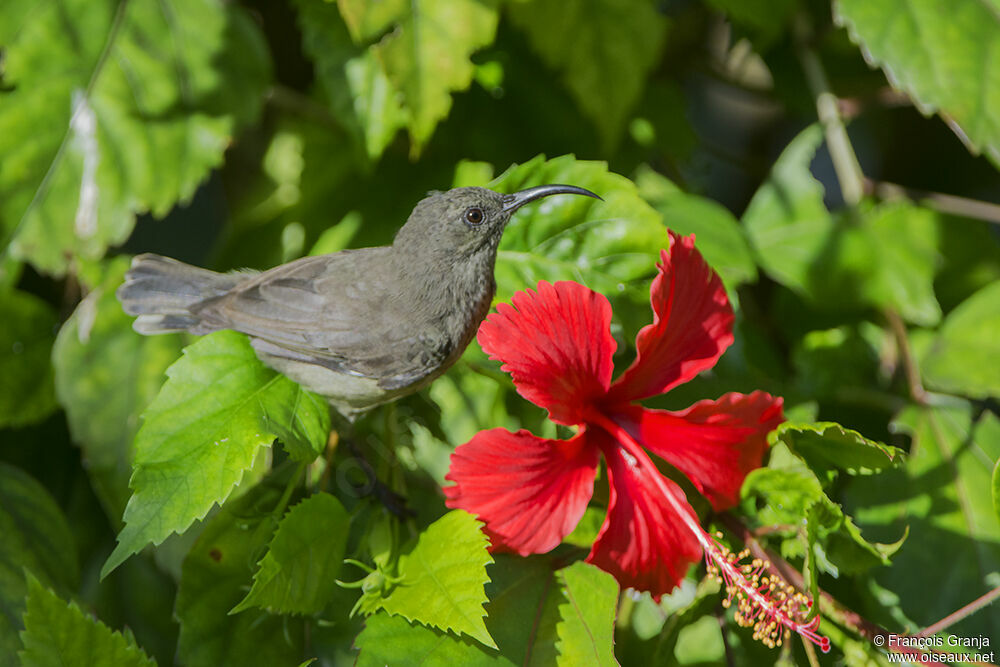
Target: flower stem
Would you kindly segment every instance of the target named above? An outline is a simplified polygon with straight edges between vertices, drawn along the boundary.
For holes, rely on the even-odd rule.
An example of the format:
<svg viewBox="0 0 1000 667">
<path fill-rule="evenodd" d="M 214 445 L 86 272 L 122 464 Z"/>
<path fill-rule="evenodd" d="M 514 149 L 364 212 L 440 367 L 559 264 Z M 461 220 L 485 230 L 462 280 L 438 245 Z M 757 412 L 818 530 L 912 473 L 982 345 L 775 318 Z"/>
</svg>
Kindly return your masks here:
<svg viewBox="0 0 1000 667">
<path fill-rule="evenodd" d="M 709 571 L 721 580 L 730 596 L 723 604 L 727 607 L 735 597 L 737 602 L 735 617 L 738 624 L 753 628 L 755 638 L 772 647 L 780 645 L 786 632 L 790 630 L 820 647 L 824 653 L 830 650 L 830 639 L 815 632 L 820 620 L 819 614 L 806 623 L 796 620 L 803 606 L 810 607 L 811 602 L 778 577 L 765 575 L 770 564 L 757 558 L 749 564 L 740 564 L 745 554 L 733 554 L 705 532 L 695 518 L 689 504 L 670 487 L 645 451 L 625 429 L 602 414 L 595 421 L 606 430 L 635 458 L 640 468 L 656 485 L 668 503 L 702 547 Z"/>
</svg>

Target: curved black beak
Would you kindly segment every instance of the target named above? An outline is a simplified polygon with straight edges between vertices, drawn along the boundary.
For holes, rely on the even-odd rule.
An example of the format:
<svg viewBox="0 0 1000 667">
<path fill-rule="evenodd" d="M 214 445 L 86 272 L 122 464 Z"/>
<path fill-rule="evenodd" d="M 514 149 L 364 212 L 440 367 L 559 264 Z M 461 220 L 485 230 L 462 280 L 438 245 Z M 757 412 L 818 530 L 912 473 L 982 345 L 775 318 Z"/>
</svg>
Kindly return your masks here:
<svg viewBox="0 0 1000 667">
<path fill-rule="evenodd" d="M 503 197 L 502 202 L 502 212 L 507 213 L 512 213 L 522 206 L 543 197 L 558 194 L 574 194 L 592 197 L 603 201 L 601 197 L 590 191 L 576 186 L 555 184 L 532 187 Z"/>
</svg>

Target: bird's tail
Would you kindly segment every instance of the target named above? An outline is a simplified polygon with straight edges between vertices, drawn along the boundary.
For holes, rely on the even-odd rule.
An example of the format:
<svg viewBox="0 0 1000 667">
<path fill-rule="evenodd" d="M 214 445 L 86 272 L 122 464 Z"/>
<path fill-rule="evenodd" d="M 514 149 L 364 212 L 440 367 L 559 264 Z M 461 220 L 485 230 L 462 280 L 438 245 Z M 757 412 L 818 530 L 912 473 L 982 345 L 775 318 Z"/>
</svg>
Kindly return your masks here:
<svg viewBox="0 0 1000 667">
<path fill-rule="evenodd" d="M 122 285 L 118 288 L 116 295 L 126 313 L 138 316 L 132 327 L 141 334 L 153 334 L 186 331 L 197 333 L 207 333 L 211 328 L 205 330 L 199 317 L 191 312 L 190 308 L 205 300 L 222 295 L 247 278 L 246 273 L 235 273 L 223 274 L 192 266 L 176 260 L 153 254 L 142 254 L 135 257 Z"/>
</svg>

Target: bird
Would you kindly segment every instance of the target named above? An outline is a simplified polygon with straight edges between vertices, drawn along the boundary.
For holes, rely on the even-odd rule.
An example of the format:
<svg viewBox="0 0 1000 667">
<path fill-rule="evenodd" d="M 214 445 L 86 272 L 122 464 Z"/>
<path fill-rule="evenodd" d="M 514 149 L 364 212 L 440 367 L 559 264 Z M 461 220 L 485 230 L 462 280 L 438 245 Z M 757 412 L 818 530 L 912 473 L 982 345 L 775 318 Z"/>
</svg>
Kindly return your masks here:
<svg viewBox="0 0 1000 667">
<path fill-rule="evenodd" d="M 325 255 L 304 257 L 262 272 L 247 270 L 219 273 L 154 254 L 137 254 L 116 294 L 125 312 L 136 317 L 132 328 L 146 335 L 185 331 L 199 335 L 227 329 L 245 333 L 260 361 L 320 396 L 349 421 L 374 408 L 419 390 L 441 375 L 460 357 L 489 310 L 496 291 L 494 272 L 500 238 L 512 215 L 523 206 L 544 197 L 561 194 L 581 195 L 601 199 L 597 194 L 577 186 L 550 183 L 506 195 L 483 187 L 463 187 L 430 193 L 416 205 L 390 245 L 347 250 Z"/>
</svg>

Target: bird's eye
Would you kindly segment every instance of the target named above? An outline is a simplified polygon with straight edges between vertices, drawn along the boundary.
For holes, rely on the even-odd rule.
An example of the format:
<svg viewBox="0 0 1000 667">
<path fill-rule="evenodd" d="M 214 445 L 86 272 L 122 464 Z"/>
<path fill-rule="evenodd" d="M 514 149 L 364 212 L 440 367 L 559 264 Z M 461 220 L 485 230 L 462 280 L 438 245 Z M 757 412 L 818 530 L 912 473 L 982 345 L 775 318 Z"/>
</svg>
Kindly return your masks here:
<svg viewBox="0 0 1000 667">
<path fill-rule="evenodd" d="M 484 221 L 485 217 L 484 212 L 479 207 L 471 207 L 465 211 L 464 217 L 466 222 L 471 225 L 479 225 Z"/>
</svg>

